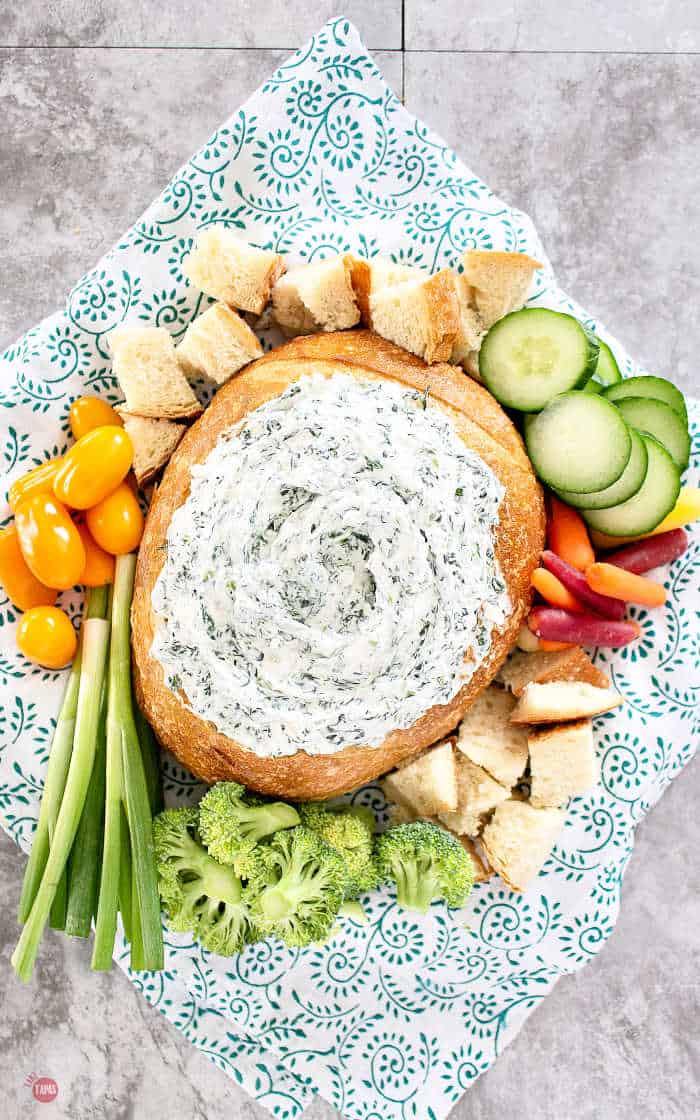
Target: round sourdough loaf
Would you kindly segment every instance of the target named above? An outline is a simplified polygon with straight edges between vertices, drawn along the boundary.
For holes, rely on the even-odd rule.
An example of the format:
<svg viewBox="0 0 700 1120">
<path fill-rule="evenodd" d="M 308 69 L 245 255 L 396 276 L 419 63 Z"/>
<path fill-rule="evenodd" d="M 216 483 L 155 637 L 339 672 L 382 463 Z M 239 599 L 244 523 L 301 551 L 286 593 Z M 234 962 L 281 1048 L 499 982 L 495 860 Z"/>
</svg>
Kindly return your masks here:
<svg viewBox="0 0 700 1120">
<path fill-rule="evenodd" d="M 349 791 L 389 770 L 452 731 L 475 698 L 491 680 L 511 648 L 531 601 L 530 578 L 544 543 L 544 511 L 542 494 L 514 426 L 490 394 L 458 368 L 446 365 L 429 365 L 367 330 L 300 337 L 255 362 L 223 386 L 201 418 L 189 429 L 173 456 L 152 501 L 138 558 L 132 615 L 135 680 L 138 700 L 159 739 L 193 774 L 207 782 L 234 779 L 255 790 L 292 799 L 321 799 Z M 490 650 L 473 675 L 449 703 L 429 709 L 410 728 L 393 730 L 379 747 L 349 747 L 330 754 L 309 754 L 303 751 L 281 757 L 260 756 L 227 737 L 188 708 L 186 697 L 167 687 L 161 665 L 151 654 L 155 621 L 150 597 L 164 561 L 164 544 L 173 513 L 188 499 L 191 466 L 205 460 L 222 433 L 310 371 L 328 376 L 339 372 L 364 380 L 387 379 L 422 392 L 429 389 L 431 403 L 449 416 L 459 437 L 486 462 L 506 490 L 500 507 L 495 550 L 508 590 L 513 611 L 493 636 Z"/>
</svg>

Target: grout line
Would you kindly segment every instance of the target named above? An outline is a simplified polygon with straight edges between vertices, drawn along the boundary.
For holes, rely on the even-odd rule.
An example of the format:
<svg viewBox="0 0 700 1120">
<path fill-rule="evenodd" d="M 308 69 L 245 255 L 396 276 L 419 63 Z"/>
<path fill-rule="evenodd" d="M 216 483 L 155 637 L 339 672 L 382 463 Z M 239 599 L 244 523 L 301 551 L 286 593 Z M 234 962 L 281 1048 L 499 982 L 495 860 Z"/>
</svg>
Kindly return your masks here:
<svg viewBox="0 0 700 1120">
<path fill-rule="evenodd" d="M 439 54 L 508 56 L 512 55 L 557 56 L 654 57 L 700 57 L 700 50 L 610 50 L 603 48 L 595 50 L 536 49 L 505 48 L 501 49 L 483 48 L 406 48 L 402 47 L 367 47 L 369 53 L 399 53 L 405 56 L 410 55 Z M 299 44 L 254 46 L 203 44 L 194 46 L 190 45 L 96 44 L 11 44 L 0 43 L 0 50 L 9 51 L 159 51 L 208 51 L 260 53 L 294 52 L 299 49 Z"/>
<path fill-rule="evenodd" d="M 405 106 L 405 75 L 406 63 L 405 40 L 405 0 L 401 0 L 401 101 Z"/>
</svg>

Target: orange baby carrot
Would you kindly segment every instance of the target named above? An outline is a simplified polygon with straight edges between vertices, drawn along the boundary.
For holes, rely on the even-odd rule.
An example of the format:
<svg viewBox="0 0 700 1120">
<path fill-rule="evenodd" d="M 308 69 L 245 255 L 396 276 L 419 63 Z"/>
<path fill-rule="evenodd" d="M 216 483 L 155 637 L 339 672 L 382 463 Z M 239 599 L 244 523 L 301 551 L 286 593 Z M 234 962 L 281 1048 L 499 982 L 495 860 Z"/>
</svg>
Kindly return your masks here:
<svg viewBox="0 0 700 1120">
<path fill-rule="evenodd" d="M 593 591 L 626 601 L 650 607 L 661 606 L 666 602 L 666 590 L 660 583 L 630 572 L 613 564 L 599 562 L 589 566 L 585 571 L 586 581 Z"/>
<path fill-rule="evenodd" d="M 554 495 L 550 495 L 550 513 L 547 530 L 549 546 L 555 553 L 574 567 L 582 571 L 595 562 L 595 557 L 586 526 L 581 516 L 572 508 L 559 500 Z"/>
<path fill-rule="evenodd" d="M 577 612 L 583 611 L 583 606 L 560 581 L 556 576 L 544 568 L 536 568 L 531 575 L 531 585 L 550 605 Z"/>
<path fill-rule="evenodd" d="M 572 648 L 574 648 L 575 643 L 564 642 L 539 639 L 539 647 L 542 652 L 552 652 Z"/>
</svg>

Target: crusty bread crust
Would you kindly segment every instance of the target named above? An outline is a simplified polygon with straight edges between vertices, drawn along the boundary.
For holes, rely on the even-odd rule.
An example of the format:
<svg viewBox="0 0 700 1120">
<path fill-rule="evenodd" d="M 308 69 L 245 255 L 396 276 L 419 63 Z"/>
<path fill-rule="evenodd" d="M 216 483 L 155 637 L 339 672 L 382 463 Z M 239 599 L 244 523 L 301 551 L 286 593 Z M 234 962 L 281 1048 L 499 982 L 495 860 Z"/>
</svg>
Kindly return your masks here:
<svg viewBox="0 0 700 1120">
<path fill-rule="evenodd" d="M 207 782 L 231 778 L 261 792 L 293 799 L 323 799 L 352 789 L 388 771 L 452 731 L 472 701 L 494 676 L 514 641 L 531 599 L 530 575 L 538 560 L 544 538 L 544 512 L 542 495 L 515 429 L 492 397 L 451 366 L 431 367 L 366 330 L 298 338 L 247 367 L 219 391 L 201 419 L 189 429 L 172 457 L 151 505 L 139 554 L 132 612 L 134 665 L 137 698 L 162 744 L 173 752 L 188 769 Z M 411 728 L 393 731 L 379 748 L 351 747 L 331 755 L 311 756 L 302 751 L 286 757 L 260 757 L 217 731 L 213 725 L 199 718 L 164 682 L 162 667 L 150 654 L 155 624 L 150 597 L 164 560 L 163 545 L 173 513 L 188 497 L 191 465 L 203 462 L 223 432 L 312 370 L 328 376 L 341 371 L 363 379 L 391 379 L 430 394 L 430 400 L 450 417 L 462 439 L 486 461 L 505 487 L 495 548 L 514 608 L 473 677 L 448 704 L 431 708 Z"/>
</svg>

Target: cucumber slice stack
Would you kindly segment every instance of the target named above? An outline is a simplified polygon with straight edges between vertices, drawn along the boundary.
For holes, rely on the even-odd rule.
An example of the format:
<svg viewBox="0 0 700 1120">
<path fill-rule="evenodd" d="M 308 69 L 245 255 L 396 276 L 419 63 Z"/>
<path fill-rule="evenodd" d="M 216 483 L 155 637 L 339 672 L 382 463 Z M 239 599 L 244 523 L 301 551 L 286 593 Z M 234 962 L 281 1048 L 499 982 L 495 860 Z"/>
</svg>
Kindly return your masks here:
<svg viewBox="0 0 700 1120">
<path fill-rule="evenodd" d="M 683 394 L 670 382 L 660 377 L 640 376 L 623 380 L 616 359 L 608 346 L 570 315 L 539 308 L 527 308 L 504 317 L 491 328 L 482 344 L 478 365 L 483 383 L 503 406 L 524 412 L 524 434 L 528 453 L 538 477 L 570 505 L 579 509 L 589 525 L 611 536 L 633 536 L 651 531 L 673 508 L 680 488 L 680 474 L 688 466 L 690 447 L 687 412 Z"/>
</svg>

